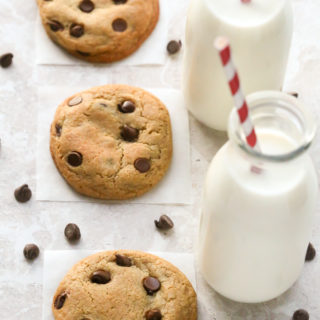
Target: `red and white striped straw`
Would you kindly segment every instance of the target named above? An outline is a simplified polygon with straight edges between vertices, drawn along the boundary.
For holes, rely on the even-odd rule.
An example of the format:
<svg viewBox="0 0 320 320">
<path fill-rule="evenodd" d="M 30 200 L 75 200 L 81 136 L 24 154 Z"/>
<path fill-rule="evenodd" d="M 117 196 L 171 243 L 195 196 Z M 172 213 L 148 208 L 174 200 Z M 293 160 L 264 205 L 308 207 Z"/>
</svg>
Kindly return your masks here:
<svg viewBox="0 0 320 320">
<path fill-rule="evenodd" d="M 224 37 L 218 37 L 214 43 L 215 47 L 219 52 L 224 69 L 234 101 L 234 104 L 237 110 L 242 128 L 246 137 L 246 140 L 249 146 L 256 150 L 260 150 L 256 135 L 255 130 L 250 117 L 249 110 L 248 106 L 246 102 L 245 97 L 241 89 L 240 83 L 237 71 L 233 63 L 231 53 L 230 45 L 228 39 Z"/>
</svg>

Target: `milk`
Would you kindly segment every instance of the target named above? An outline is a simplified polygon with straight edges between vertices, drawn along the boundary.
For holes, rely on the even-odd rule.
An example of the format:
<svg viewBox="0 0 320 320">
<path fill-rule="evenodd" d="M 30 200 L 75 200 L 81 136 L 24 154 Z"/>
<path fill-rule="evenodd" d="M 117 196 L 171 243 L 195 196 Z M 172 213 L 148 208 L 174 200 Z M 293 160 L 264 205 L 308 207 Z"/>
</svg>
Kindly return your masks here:
<svg viewBox="0 0 320 320">
<path fill-rule="evenodd" d="M 249 3 L 245 4 L 238 0 L 192 0 L 188 13 L 186 29 L 185 52 L 183 66 L 183 89 L 187 108 L 198 120 L 210 127 L 219 130 L 226 130 L 228 117 L 233 104 L 218 54 L 213 46 L 214 39 L 218 36 L 225 36 L 229 38 L 231 44 L 234 60 L 239 72 L 242 86 L 245 94 L 261 90 L 281 90 L 285 74 L 292 33 L 292 10 L 290 0 L 253 0 Z"/>
</svg>

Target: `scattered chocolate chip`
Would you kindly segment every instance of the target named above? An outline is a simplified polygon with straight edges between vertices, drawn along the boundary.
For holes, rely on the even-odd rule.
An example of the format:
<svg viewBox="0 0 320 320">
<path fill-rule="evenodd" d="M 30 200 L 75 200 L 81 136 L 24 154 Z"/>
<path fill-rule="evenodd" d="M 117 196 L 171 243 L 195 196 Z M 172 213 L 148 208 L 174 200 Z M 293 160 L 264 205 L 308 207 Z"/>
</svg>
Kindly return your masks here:
<svg viewBox="0 0 320 320">
<path fill-rule="evenodd" d="M 70 35 L 77 38 L 81 37 L 84 33 L 84 27 L 82 25 L 73 23 L 70 27 Z"/>
<path fill-rule="evenodd" d="M 50 28 L 53 32 L 62 31 L 64 30 L 64 26 L 58 21 L 56 20 L 52 20 L 48 22 L 48 24 Z"/>
<path fill-rule="evenodd" d="M 161 215 L 158 222 L 157 220 L 154 221 L 157 228 L 164 230 L 168 230 L 173 228 L 174 226 L 174 224 L 170 217 L 169 217 L 166 215 Z"/>
<path fill-rule="evenodd" d="M 69 100 L 68 103 L 68 104 L 70 107 L 75 106 L 81 103 L 83 100 L 81 96 L 75 96 L 75 97 Z"/>
<path fill-rule="evenodd" d="M 118 5 L 119 4 L 124 4 L 128 1 L 126 0 L 113 0 L 114 4 Z"/>
<path fill-rule="evenodd" d="M 148 295 L 151 295 L 156 292 L 160 289 L 161 285 L 158 279 L 153 277 L 147 277 L 143 279 L 143 285 L 145 289 L 146 290 Z"/>
<path fill-rule="evenodd" d="M 167 44 L 167 50 L 169 54 L 174 54 L 178 52 L 181 48 L 182 46 L 182 42 L 179 40 L 180 41 L 172 40 Z"/>
<path fill-rule="evenodd" d="M 124 101 L 122 104 L 118 105 L 118 108 L 120 112 L 125 113 L 131 113 L 135 111 L 135 107 L 136 108 L 134 103 L 130 101 Z"/>
<path fill-rule="evenodd" d="M 110 272 L 102 270 L 97 270 L 99 271 L 94 272 L 91 277 L 91 282 L 98 284 L 105 284 L 109 282 L 110 282 L 111 278 Z"/>
<path fill-rule="evenodd" d="M 309 243 L 306 254 L 305 259 L 306 261 L 310 261 L 314 259 L 316 255 L 316 251 L 314 247 L 311 243 Z"/>
<path fill-rule="evenodd" d="M 67 295 L 64 291 L 63 293 L 56 297 L 54 304 L 54 307 L 59 310 L 60 309 L 62 308 L 64 304 L 67 297 Z"/>
<path fill-rule="evenodd" d="M 126 267 L 130 267 L 132 266 L 132 262 L 131 259 L 126 256 L 118 254 L 116 254 L 116 264 L 120 266 Z"/>
<path fill-rule="evenodd" d="M 298 309 L 300 310 L 295 311 L 292 318 L 294 320 L 309 320 L 309 315 L 307 311 L 303 309 Z"/>
<path fill-rule="evenodd" d="M 131 127 L 127 125 L 124 125 L 121 130 L 121 134 L 122 138 L 126 141 L 133 141 L 137 139 L 139 135 L 139 130 L 135 128 Z"/>
<path fill-rule="evenodd" d="M 77 167 L 81 165 L 82 163 L 82 157 L 81 153 L 74 151 L 72 152 L 68 155 L 67 160 L 70 165 L 74 167 Z"/>
<path fill-rule="evenodd" d="M 19 187 L 14 191 L 14 195 L 17 201 L 23 203 L 29 201 L 32 195 L 32 191 L 29 188 L 27 184 L 25 184 Z"/>
<path fill-rule="evenodd" d="M 134 165 L 134 166 L 139 172 L 144 173 L 150 170 L 151 164 L 150 165 L 150 160 L 145 158 L 139 158 L 135 160 Z"/>
<path fill-rule="evenodd" d="M 93 11 L 95 7 L 94 3 L 90 0 L 83 0 L 80 4 L 79 6 L 80 10 L 86 13 L 89 13 Z"/>
<path fill-rule="evenodd" d="M 90 53 L 77 50 L 76 51 L 77 53 L 82 56 L 86 57 L 90 56 Z"/>
<path fill-rule="evenodd" d="M 65 236 L 68 240 L 72 242 L 77 241 L 81 238 L 81 233 L 79 228 L 76 224 L 72 223 L 70 223 L 66 225 L 64 232 Z"/>
<path fill-rule="evenodd" d="M 56 132 L 56 134 L 59 138 L 61 136 L 62 128 L 63 127 L 59 124 L 56 124 L 55 126 Z"/>
<path fill-rule="evenodd" d="M 112 24 L 113 30 L 117 32 L 124 32 L 127 28 L 127 23 L 124 19 L 118 18 L 116 19 L 112 22 Z"/>
<path fill-rule="evenodd" d="M 40 251 L 38 246 L 34 244 L 27 244 L 24 248 L 23 253 L 26 259 L 28 260 L 32 260 L 36 259 L 39 255 Z"/>
<path fill-rule="evenodd" d="M 298 96 L 300 95 L 296 92 L 288 92 L 288 94 L 296 98 L 300 97 Z"/>
<path fill-rule="evenodd" d="M 162 319 L 162 315 L 159 309 L 153 309 L 148 311 L 147 311 L 145 315 L 146 319 L 149 320 L 160 320 Z"/>
<path fill-rule="evenodd" d="M 7 54 L 3 54 L 0 58 L 0 64 L 2 68 L 8 68 L 12 63 L 13 58 L 13 54 L 11 53 L 5 53 Z"/>
</svg>

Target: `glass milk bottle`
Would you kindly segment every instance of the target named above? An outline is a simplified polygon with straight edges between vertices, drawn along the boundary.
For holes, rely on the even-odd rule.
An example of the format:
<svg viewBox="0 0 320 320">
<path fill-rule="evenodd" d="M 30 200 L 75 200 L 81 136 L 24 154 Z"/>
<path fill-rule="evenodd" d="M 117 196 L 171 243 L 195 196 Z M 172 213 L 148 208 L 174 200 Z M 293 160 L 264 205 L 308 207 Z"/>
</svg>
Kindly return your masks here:
<svg viewBox="0 0 320 320">
<path fill-rule="evenodd" d="M 214 39 L 218 36 L 226 36 L 230 41 L 233 52 L 234 62 L 241 76 L 241 83 L 245 94 L 263 90 L 281 90 L 283 84 L 291 41 L 293 24 L 291 2 L 290 0 L 252 0 L 248 3 L 244 3 L 240 0 L 191 0 L 187 18 L 184 61 L 183 66 L 183 88 L 186 106 L 193 115 L 200 121 L 210 127 L 219 130 L 227 130 L 228 117 L 233 104 L 225 78 L 218 54 L 213 46 Z"/>
<path fill-rule="evenodd" d="M 237 111 L 231 111 L 229 122 L 229 140 L 213 158 L 206 177 L 199 236 L 199 263 L 201 272 L 206 280 L 217 292 L 230 299 L 241 302 L 253 303 L 266 301 L 275 298 L 290 288 L 297 279 L 303 268 L 307 247 L 311 236 L 313 216 L 315 210 L 318 188 L 316 173 L 311 159 L 307 152 L 315 136 L 315 124 L 312 117 L 300 104 L 298 100 L 282 92 L 264 91 L 249 95 L 247 100 L 250 107 L 252 120 L 256 130 L 261 152 L 255 151 L 248 147 L 239 124 Z"/>
</svg>

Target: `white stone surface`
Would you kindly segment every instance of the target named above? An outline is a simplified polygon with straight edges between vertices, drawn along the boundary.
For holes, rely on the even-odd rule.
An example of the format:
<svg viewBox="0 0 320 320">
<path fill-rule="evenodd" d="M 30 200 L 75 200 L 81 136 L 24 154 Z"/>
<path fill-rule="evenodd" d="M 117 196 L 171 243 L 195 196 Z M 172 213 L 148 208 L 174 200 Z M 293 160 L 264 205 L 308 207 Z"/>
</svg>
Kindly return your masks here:
<svg viewBox="0 0 320 320">
<path fill-rule="evenodd" d="M 192 153 L 193 197 L 195 202 L 193 206 L 125 205 L 109 205 L 86 203 L 55 203 L 37 202 L 34 198 L 27 204 L 18 204 L 13 197 L 13 189 L 25 182 L 36 192 L 35 178 L 36 128 L 36 87 L 43 85 L 77 86 L 86 83 L 88 87 L 109 82 L 120 82 L 147 87 L 168 87 L 179 88 L 181 55 L 167 59 L 165 67 L 119 67 L 115 69 L 98 66 L 35 66 L 35 55 L 34 36 L 36 13 L 36 1 L 0 0 L 0 52 L 12 51 L 15 55 L 13 66 L 6 70 L 0 68 L 0 135 L 2 142 L 0 158 L 0 307 L 2 318 L 11 320 L 32 319 L 41 319 L 43 254 L 34 263 L 27 263 L 22 254 L 23 246 L 29 242 L 36 242 L 42 249 L 98 249 L 113 245 L 118 248 L 137 249 L 153 251 L 194 252 L 199 213 L 199 202 L 203 180 L 208 163 L 217 150 L 225 141 L 225 136 L 215 133 L 190 117 Z M 231 302 L 214 293 L 204 282 L 198 273 L 198 293 L 201 319 L 210 320 L 290 320 L 294 310 L 301 307 L 309 310 L 312 320 L 320 318 L 320 260 L 318 256 L 313 262 L 307 264 L 301 277 L 294 287 L 281 297 L 268 303 L 253 306 Z M 295 17 L 295 32 L 285 89 L 298 91 L 303 102 L 311 107 L 318 122 L 320 95 L 318 80 L 320 76 L 320 0 L 293 0 Z M 173 17 L 168 38 L 182 38 L 188 0 L 176 0 L 171 2 Z M 165 235 L 154 230 L 153 219 L 163 213 L 169 214 L 177 224 L 174 231 Z M 65 240 L 63 234 L 64 226 L 70 222 L 78 223 L 82 232 L 82 241 L 72 248 Z M 318 206 L 312 242 L 320 249 L 320 219 Z M 312 153 L 318 172 L 320 169 L 320 144 L 317 138 Z"/>
</svg>

